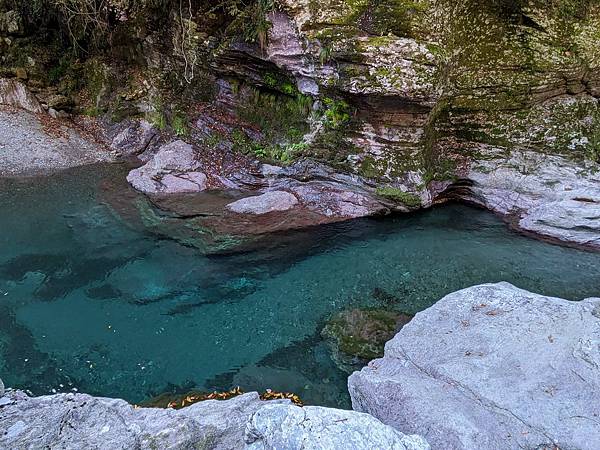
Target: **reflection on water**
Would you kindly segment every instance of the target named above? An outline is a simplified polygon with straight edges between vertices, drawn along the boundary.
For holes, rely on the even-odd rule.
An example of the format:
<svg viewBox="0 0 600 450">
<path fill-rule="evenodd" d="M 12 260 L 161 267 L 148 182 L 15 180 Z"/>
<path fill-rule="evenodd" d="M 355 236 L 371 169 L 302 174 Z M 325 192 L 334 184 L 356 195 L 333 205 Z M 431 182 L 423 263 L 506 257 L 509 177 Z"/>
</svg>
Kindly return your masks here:
<svg viewBox="0 0 600 450">
<path fill-rule="evenodd" d="M 424 309 L 445 294 L 474 284 L 504 280 L 529 290 L 575 300 L 600 294 L 600 256 L 524 238 L 511 232 L 492 214 L 462 206 L 450 206 L 416 215 L 377 220 L 364 220 L 277 235 L 257 250 L 209 257 L 195 248 L 150 233 L 137 223 L 116 213 L 113 202 L 106 202 L 107 186 L 124 202 L 135 201 L 136 196 L 121 183 L 124 169 L 117 166 L 98 166 L 73 170 L 47 179 L 0 180 L 0 376 L 7 385 L 29 389 L 36 394 L 75 389 L 98 395 L 122 397 L 134 403 L 166 391 L 226 389 L 238 384 L 245 390 L 270 388 L 298 393 L 307 403 L 347 407 L 346 376 L 335 367 L 318 332 L 329 315 L 347 307 L 378 305 L 413 313 Z"/>
</svg>

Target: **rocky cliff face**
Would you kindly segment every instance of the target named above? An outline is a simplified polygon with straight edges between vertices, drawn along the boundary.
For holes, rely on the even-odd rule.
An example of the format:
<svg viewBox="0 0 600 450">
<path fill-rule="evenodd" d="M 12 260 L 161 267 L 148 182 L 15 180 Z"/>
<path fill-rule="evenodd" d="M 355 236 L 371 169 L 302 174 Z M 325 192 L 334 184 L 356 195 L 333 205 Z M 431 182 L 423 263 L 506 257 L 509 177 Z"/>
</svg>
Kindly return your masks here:
<svg viewBox="0 0 600 450">
<path fill-rule="evenodd" d="M 159 8 L 138 1 L 116 2 L 103 18 L 104 45 L 90 45 L 94 32 L 76 43 L 87 42 L 87 52 L 71 57 L 62 50 L 60 9 L 40 26 L 45 40 L 34 37 L 30 14 L 9 1 L 2 2 L 2 72 L 25 80 L 46 109 L 91 114 L 109 121 L 145 117 L 161 135 L 174 135 L 196 145 L 200 153 L 210 150 L 220 155 L 232 154 L 284 166 L 306 157 L 354 176 L 360 191 L 366 185 L 375 208 L 363 208 L 361 216 L 393 210 L 406 211 L 453 199 L 472 201 L 502 214 L 524 229 L 562 240 L 598 247 L 600 190 L 596 176 L 600 151 L 600 47 L 600 6 L 595 0 L 521 1 L 488 0 L 448 1 L 361 0 L 355 1 L 322 0 L 237 2 L 233 0 L 217 5 L 197 0 L 185 5 L 166 1 Z M 207 174 L 209 187 L 256 189 L 257 183 L 231 183 L 224 165 Z M 198 173 L 196 162 L 176 173 L 178 179 L 190 180 L 183 172 Z M 137 153 L 153 148 L 146 145 L 126 151 Z M 550 217 L 557 207 L 561 219 Z"/>
</svg>

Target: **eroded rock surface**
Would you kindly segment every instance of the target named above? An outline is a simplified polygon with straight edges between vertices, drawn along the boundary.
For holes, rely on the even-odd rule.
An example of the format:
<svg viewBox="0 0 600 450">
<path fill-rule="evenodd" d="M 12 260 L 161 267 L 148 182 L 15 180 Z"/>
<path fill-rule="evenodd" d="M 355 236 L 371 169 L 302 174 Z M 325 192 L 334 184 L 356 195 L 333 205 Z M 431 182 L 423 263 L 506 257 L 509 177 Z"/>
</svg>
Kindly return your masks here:
<svg viewBox="0 0 600 450">
<path fill-rule="evenodd" d="M 429 450 L 429 446 L 425 440 L 419 436 L 413 435 L 408 436 L 384 424 L 367 414 L 328 408 L 309 406 L 301 408 L 293 405 L 266 405 L 253 415 L 247 425 L 245 437 L 248 450 L 301 450 L 334 449 L 371 450 L 375 448 L 395 450 Z"/>
<path fill-rule="evenodd" d="M 19 391 L 8 391 L 0 407 L 0 448 L 36 449 L 47 448 L 75 449 L 90 448 L 111 450 L 136 448 L 143 449 L 179 449 L 206 448 L 227 450 L 243 448 L 245 423 L 251 415 L 264 405 L 256 393 L 245 394 L 226 401 L 205 401 L 180 410 L 141 408 L 136 409 L 123 400 L 91 397 L 83 394 L 63 394 L 41 397 L 30 397 Z"/>
<path fill-rule="evenodd" d="M 354 409 L 368 413 L 399 430 L 423 435 L 434 449 L 559 448 L 595 449 L 600 447 L 600 298 L 574 302 L 530 293 L 505 283 L 473 287 L 448 295 L 431 308 L 419 314 L 386 345 L 384 358 L 372 361 L 369 366 L 349 377 L 349 387 Z"/>
<path fill-rule="evenodd" d="M 408 436 L 382 423 L 367 414 L 329 408 L 292 406 L 288 400 L 261 401 L 257 393 L 244 394 L 224 401 L 208 400 L 180 409 L 136 408 L 122 400 L 92 397 L 84 394 L 62 394 L 40 397 L 29 397 L 23 392 L 10 390 L 0 400 L 0 448 L 33 449 L 50 448 L 71 449 L 92 448 L 102 450 L 137 449 L 189 449 L 208 448 L 217 450 L 250 449 L 357 449 L 387 448 L 397 450 L 430 450 L 427 442 L 419 436 Z"/>
<path fill-rule="evenodd" d="M 581 164 L 559 155 L 546 155 L 530 151 L 514 152 L 507 158 L 502 151 L 498 152 L 488 151 L 489 159 L 476 161 L 472 166 L 469 177 L 474 183 L 469 198 L 491 210 L 510 217 L 522 229 L 561 240 L 600 249 L 600 165 L 592 163 Z"/>
</svg>

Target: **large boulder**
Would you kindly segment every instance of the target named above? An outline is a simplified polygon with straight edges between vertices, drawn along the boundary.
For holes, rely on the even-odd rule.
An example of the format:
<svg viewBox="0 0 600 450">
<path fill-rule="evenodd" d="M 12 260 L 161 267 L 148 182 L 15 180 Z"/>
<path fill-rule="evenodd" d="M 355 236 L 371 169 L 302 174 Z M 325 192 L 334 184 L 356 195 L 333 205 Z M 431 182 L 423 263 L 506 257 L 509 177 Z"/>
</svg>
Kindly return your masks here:
<svg viewBox="0 0 600 450">
<path fill-rule="evenodd" d="M 505 283 L 473 287 L 448 295 L 431 308 L 419 314 L 386 346 L 384 358 L 372 361 L 369 366 L 349 377 L 349 387 L 354 410 L 370 413 L 384 423 L 404 432 L 420 434 L 426 438 L 434 449 L 459 449 L 576 448 L 582 450 L 600 448 L 600 298 L 574 302 L 533 294 Z"/>
<path fill-rule="evenodd" d="M 192 146 L 180 140 L 162 146 L 150 161 L 143 166 L 130 172 L 127 179 L 134 188 L 142 192 L 153 194 L 170 194 L 200 192 L 207 188 L 207 176 L 199 170 L 201 165 Z"/>
<path fill-rule="evenodd" d="M 0 79 L 0 105 L 16 107 L 35 113 L 42 113 L 43 110 L 38 100 L 29 90 L 24 84 L 16 79 Z"/>
<path fill-rule="evenodd" d="M 281 449 L 292 450 L 342 449 L 363 450 L 379 449 L 402 450 L 429 450 L 429 446 L 425 440 L 419 436 L 413 435 L 408 436 L 384 424 L 367 414 L 321 407 L 308 406 L 302 408 L 291 405 L 273 405 L 265 405 L 253 415 L 246 428 L 246 441 L 248 450 L 277 450 Z"/>
<path fill-rule="evenodd" d="M 226 401 L 205 401 L 180 410 L 147 408 L 136 408 L 122 400 L 93 397 L 81 394 L 63 394 L 32 398 L 19 391 L 9 391 L 4 402 L 0 407 L 0 448 L 13 449 L 34 449 L 47 448 L 74 449 L 90 448 L 111 450 L 126 449 L 189 449 L 193 448 L 230 449 L 243 448 L 245 423 L 251 415 L 264 405 L 256 393 L 245 394 Z"/>
</svg>

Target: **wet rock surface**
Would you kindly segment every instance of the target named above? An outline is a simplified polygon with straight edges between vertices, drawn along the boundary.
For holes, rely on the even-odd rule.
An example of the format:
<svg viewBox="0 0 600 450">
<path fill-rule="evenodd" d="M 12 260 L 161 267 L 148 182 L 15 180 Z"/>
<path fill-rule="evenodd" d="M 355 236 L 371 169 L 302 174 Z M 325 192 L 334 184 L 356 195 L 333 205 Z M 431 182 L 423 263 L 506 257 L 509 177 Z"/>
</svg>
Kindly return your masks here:
<svg viewBox="0 0 600 450">
<path fill-rule="evenodd" d="M 376 448 L 395 450 L 428 450 L 430 447 L 424 439 L 415 435 L 408 436 L 380 422 L 369 415 L 356 412 L 309 406 L 302 408 L 290 405 L 266 405 L 253 415 L 246 427 L 245 438 L 248 450 L 305 449 L 338 449 L 369 450 Z"/>
<path fill-rule="evenodd" d="M 533 294 L 506 283 L 477 286 L 448 295 L 431 308 L 417 315 L 396 337 L 386 344 L 385 355 L 349 378 L 349 387 L 354 409 L 371 414 L 385 423 L 405 432 L 423 435 L 434 449 L 515 448 L 565 448 L 594 449 L 600 447 L 600 323 L 598 319 L 599 298 L 574 302 Z"/>
</svg>

